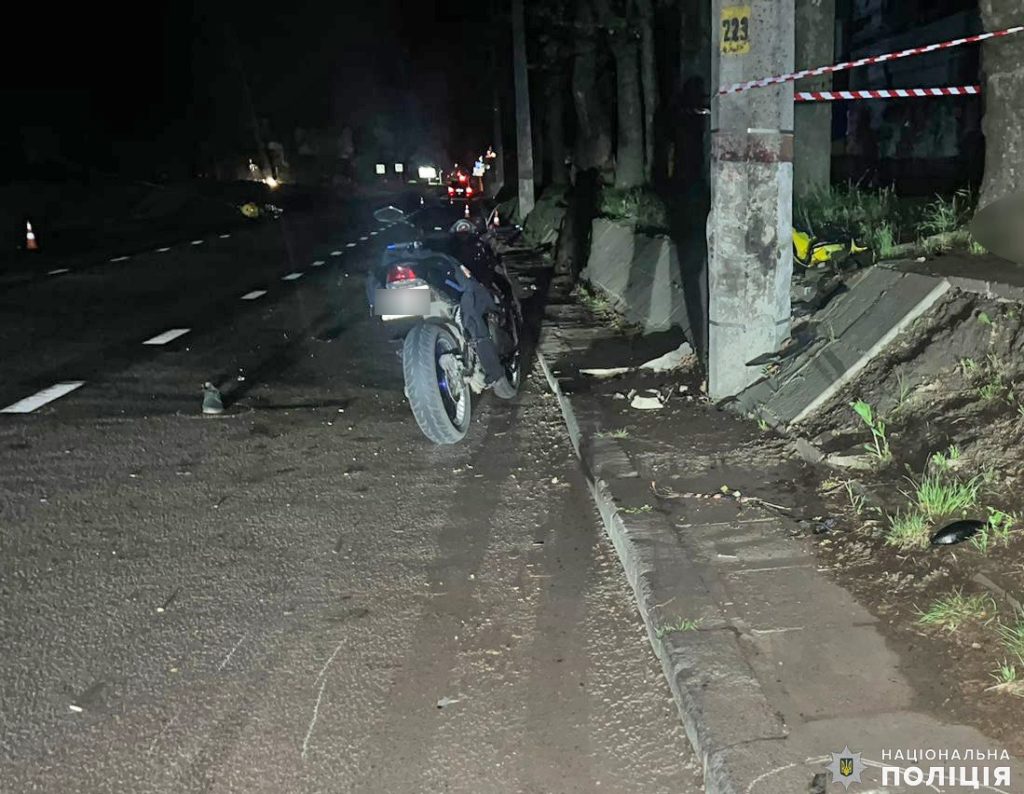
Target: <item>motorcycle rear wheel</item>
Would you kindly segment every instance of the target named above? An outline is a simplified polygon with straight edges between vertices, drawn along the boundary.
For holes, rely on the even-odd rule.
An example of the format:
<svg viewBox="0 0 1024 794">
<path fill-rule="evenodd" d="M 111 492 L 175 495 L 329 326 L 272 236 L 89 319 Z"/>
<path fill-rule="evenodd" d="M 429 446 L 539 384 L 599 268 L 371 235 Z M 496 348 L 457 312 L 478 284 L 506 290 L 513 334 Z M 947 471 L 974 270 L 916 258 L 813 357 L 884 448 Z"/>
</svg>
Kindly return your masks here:
<svg viewBox="0 0 1024 794">
<path fill-rule="evenodd" d="M 458 443 L 467 435 L 471 419 L 471 389 L 461 378 L 453 378 L 442 364 L 442 356 L 459 354 L 459 346 L 451 334 L 439 325 L 424 323 L 413 328 L 405 337 L 403 348 L 403 370 L 406 394 L 416 421 L 424 435 L 436 444 L 447 445 Z"/>
</svg>

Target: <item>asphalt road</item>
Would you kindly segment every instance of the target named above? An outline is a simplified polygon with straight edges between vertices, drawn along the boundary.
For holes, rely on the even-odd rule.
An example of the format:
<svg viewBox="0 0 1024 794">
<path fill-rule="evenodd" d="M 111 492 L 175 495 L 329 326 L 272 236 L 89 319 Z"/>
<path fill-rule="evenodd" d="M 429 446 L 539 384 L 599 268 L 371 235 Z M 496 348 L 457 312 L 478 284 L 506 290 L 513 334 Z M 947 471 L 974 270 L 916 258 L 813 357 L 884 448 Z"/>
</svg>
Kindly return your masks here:
<svg viewBox="0 0 1024 794">
<path fill-rule="evenodd" d="M 612 550 L 602 536 L 551 398 L 532 379 L 514 405 L 482 398 L 469 439 L 457 448 L 435 448 L 420 435 L 404 401 L 395 346 L 373 328 L 365 313 L 362 272 L 384 238 L 366 207 L 347 216 L 292 216 L 251 230 L 34 279 L 3 291 L 0 301 L 0 409 L 0 432 L 0 792 L 157 792 L 700 792 L 699 774 Z M 200 416 L 200 385 L 208 379 L 222 386 L 230 408 L 222 417 Z M 81 384 L 43 404 L 58 383 Z"/>
</svg>

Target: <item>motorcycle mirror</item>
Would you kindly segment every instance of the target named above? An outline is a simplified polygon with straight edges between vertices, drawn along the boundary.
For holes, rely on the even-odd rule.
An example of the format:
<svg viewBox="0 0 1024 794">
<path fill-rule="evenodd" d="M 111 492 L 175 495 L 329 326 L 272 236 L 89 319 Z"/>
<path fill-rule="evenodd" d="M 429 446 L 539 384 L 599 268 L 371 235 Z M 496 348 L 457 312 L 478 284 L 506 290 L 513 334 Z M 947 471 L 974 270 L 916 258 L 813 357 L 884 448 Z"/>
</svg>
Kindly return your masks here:
<svg viewBox="0 0 1024 794">
<path fill-rule="evenodd" d="M 387 206 L 374 211 L 373 216 L 378 222 L 385 223 L 400 223 L 405 217 L 405 213 L 399 208 L 392 206 Z"/>
</svg>

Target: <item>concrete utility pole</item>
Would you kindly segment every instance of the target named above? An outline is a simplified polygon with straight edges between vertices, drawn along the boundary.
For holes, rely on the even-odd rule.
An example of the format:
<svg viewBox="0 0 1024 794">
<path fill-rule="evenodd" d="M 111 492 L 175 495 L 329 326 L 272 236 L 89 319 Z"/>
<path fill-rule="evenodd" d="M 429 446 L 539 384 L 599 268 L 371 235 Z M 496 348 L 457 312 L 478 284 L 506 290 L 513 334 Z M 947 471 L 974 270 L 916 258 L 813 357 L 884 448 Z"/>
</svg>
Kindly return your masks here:
<svg viewBox="0 0 1024 794">
<path fill-rule="evenodd" d="M 791 83 L 713 98 L 712 105 L 711 211 L 708 220 L 709 292 L 709 393 L 714 400 L 736 394 L 762 376 L 759 367 L 746 367 L 746 361 L 779 348 L 789 333 L 792 265 L 793 87 Z M 720 86 L 792 71 L 794 62 L 794 0 L 713 0 L 712 93 Z"/>
<path fill-rule="evenodd" d="M 523 0 L 512 0 L 513 46 L 513 64 L 516 106 L 517 138 L 517 161 L 519 208 L 519 217 L 522 222 L 535 206 L 535 189 L 529 90 L 525 34 L 525 22 Z"/>
<path fill-rule="evenodd" d="M 503 124 L 500 91 L 495 86 L 493 96 L 492 118 L 493 130 L 493 146 L 496 156 L 491 166 L 492 170 L 492 175 L 489 182 L 488 195 L 492 198 L 498 194 L 504 186 L 505 176 L 504 170 L 505 158 L 505 150 L 503 136 Z"/>
<path fill-rule="evenodd" d="M 794 172 L 794 194 L 799 197 L 810 196 L 827 190 L 830 186 L 832 135 L 832 105 L 827 102 L 802 103 L 795 107 Z M 832 63 L 835 57 L 835 28 L 836 0 L 795 0 L 796 10 L 795 37 L 795 64 L 798 69 L 811 68 Z M 824 75 L 798 82 L 797 89 L 804 91 L 826 91 L 832 88 L 832 75 Z"/>
<path fill-rule="evenodd" d="M 1020 122 L 1020 114 L 1024 101 L 1024 48 L 1019 41 L 1010 38 L 991 41 L 983 45 L 983 70 L 986 76 L 984 91 L 985 112 L 983 122 L 986 143 L 984 176 L 979 203 L 981 209 L 1006 196 L 1024 191 L 1024 127 Z M 984 29 L 990 31 L 1021 24 L 1021 0 L 981 0 L 980 5 Z"/>
</svg>

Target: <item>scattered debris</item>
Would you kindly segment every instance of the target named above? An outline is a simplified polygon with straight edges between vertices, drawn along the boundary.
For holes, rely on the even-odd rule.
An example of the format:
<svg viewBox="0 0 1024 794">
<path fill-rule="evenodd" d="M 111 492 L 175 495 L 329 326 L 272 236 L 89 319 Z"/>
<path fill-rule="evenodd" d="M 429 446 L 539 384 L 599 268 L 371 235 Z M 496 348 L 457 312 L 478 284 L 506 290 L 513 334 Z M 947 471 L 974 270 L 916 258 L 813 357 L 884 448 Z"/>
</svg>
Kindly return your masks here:
<svg viewBox="0 0 1024 794">
<path fill-rule="evenodd" d="M 164 613 L 175 600 L 180 592 L 180 588 L 176 588 L 161 606 L 157 607 L 156 610 L 157 613 Z"/>
<path fill-rule="evenodd" d="M 932 546 L 957 544 L 969 539 L 975 535 L 986 526 L 986 522 L 974 519 L 955 520 L 932 535 L 930 542 Z"/>
<path fill-rule="evenodd" d="M 678 348 L 659 357 L 651 360 L 641 365 L 638 369 L 661 373 L 666 372 L 680 367 L 682 363 L 693 355 L 692 347 L 688 343 L 684 342 Z"/>
<path fill-rule="evenodd" d="M 638 371 L 643 371 L 657 373 L 665 373 L 678 368 L 693 355 L 692 347 L 684 341 L 678 348 L 659 357 L 648 361 L 638 367 L 582 368 L 579 373 L 595 378 L 604 379 L 616 377 Z"/>
<path fill-rule="evenodd" d="M 877 468 L 877 460 L 871 456 L 865 455 L 852 455 L 830 454 L 824 458 L 826 464 L 838 468 L 849 469 L 861 471 L 870 471 Z"/>
<path fill-rule="evenodd" d="M 600 379 L 616 377 L 622 375 L 630 373 L 633 369 L 629 367 L 616 367 L 612 368 L 593 368 L 581 369 L 579 373 Z"/>
<path fill-rule="evenodd" d="M 628 396 L 632 408 L 642 410 L 655 410 L 663 408 L 670 398 L 674 390 L 674 386 L 665 392 L 656 389 L 632 390 Z"/>
<path fill-rule="evenodd" d="M 727 486 L 722 486 L 718 492 L 705 493 L 687 492 L 681 493 L 665 487 L 659 487 L 656 482 L 651 481 L 651 491 L 657 498 L 666 500 L 679 499 L 714 500 L 728 500 L 743 503 L 755 504 L 787 513 L 792 513 L 791 508 L 769 502 L 763 499 L 743 495 L 740 491 L 731 489 Z"/>
<path fill-rule="evenodd" d="M 445 696 L 438 700 L 436 705 L 438 709 L 443 709 L 447 707 L 455 704 L 461 702 L 461 699 L 455 699 Z"/>
</svg>

